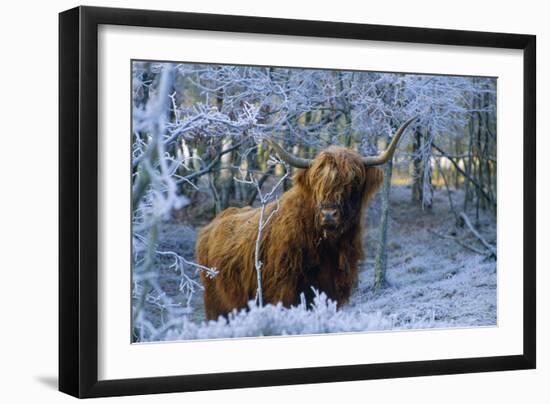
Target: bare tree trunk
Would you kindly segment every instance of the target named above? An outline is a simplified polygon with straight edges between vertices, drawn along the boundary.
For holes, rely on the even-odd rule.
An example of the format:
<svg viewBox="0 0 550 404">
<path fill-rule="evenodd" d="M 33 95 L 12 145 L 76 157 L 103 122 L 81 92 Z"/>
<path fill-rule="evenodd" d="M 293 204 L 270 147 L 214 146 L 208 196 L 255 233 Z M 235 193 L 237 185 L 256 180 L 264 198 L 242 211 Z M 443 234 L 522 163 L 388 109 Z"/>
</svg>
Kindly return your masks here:
<svg viewBox="0 0 550 404">
<path fill-rule="evenodd" d="M 439 160 L 436 158 L 435 160 L 438 168 L 438 172 L 439 172 L 443 180 L 445 188 L 447 193 L 449 204 L 450 209 L 453 214 L 454 214 L 455 218 L 455 225 L 458 225 L 459 221 L 459 216 L 455 208 L 452 197 L 448 182 L 440 164 Z"/>
<path fill-rule="evenodd" d="M 231 196 L 233 192 L 233 170 L 230 166 L 232 162 L 232 152 L 228 152 L 223 155 L 220 159 L 220 163 L 222 167 L 220 171 L 218 181 L 219 187 L 220 209 L 222 211 L 229 207 Z M 230 138 L 227 138 L 222 140 L 222 148 L 221 153 L 227 150 L 232 147 L 232 142 Z"/>
<path fill-rule="evenodd" d="M 259 161 L 260 157 L 259 146 L 256 148 L 254 148 L 247 153 L 245 159 L 247 171 L 245 177 L 247 177 L 257 169 L 259 168 Z M 252 199 L 251 194 L 254 191 L 248 188 L 251 188 L 242 183 L 236 183 L 233 187 L 240 189 L 240 201 L 243 206 L 247 204 L 252 205 L 255 198 L 255 194 Z"/>
<path fill-rule="evenodd" d="M 422 142 L 422 133 L 418 130 L 414 132 L 413 153 L 413 173 L 412 198 L 412 202 L 420 207 L 423 199 L 423 165 L 421 152 Z"/>
<path fill-rule="evenodd" d="M 451 176 L 453 176 L 454 182 L 454 188 L 458 190 L 460 186 L 459 179 L 459 175 L 458 171 L 454 170 L 451 172 Z M 460 143 L 458 139 L 454 140 L 455 151 L 456 155 L 460 155 L 461 153 Z M 463 162 L 465 167 L 468 159 L 462 159 Z M 458 163 L 460 163 L 461 159 L 457 159 Z M 465 184 L 467 185 L 467 181 Z"/>
<path fill-rule="evenodd" d="M 223 168 L 219 171 L 218 181 L 213 184 L 214 187 L 219 186 L 219 205 L 216 207 L 218 212 L 226 209 L 229 205 L 229 204 L 233 190 L 233 170 L 230 166 L 232 161 L 232 153 L 230 152 L 223 155 L 220 160 L 220 164 Z M 216 107 L 221 113 L 224 103 L 224 96 L 225 92 L 222 86 L 216 91 Z M 222 138 L 221 152 L 230 149 L 232 145 L 232 140 L 230 137 Z"/>
<path fill-rule="evenodd" d="M 391 159 L 386 165 L 384 169 L 384 179 L 381 194 L 381 216 L 379 227 L 378 242 L 375 260 L 374 277 L 374 288 L 377 290 L 383 287 L 387 284 L 386 278 L 387 260 L 387 241 L 388 223 L 390 206 L 389 201 L 391 186 L 392 167 L 393 165 Z"/>
<path fill-rule="evenodd" d="M 480 220 L 480 216 L 479 214 L 480 208 L 484 208 L 484 201 L 481 197 L 481 191 L 484 187 L 483 171 L 482 152 L 482 146 L 481 137 L 482 125 L 483 125 L 481 112 L 478 112 L 478 124 L 476 134 L 476 167 L 477 181 L 480 186 L 476 189 L 477 193 L 476 203 L 475 226 L 479 227 Z M 479 103 L 479 109 L 483 108 L 482 100 L 480 98 Z"/>
<path fill-rule="evenodd" d="M 414 157 L 413 164 L 414 170 L 413 175 L 412 198 L 413 203 L 423 209 L 432 209 L 433 194 L 432 181 L 431 153 L 428 152 L 432 149 L 428 146 L 429 138 L 429 133 L 424 133 L 424 136 L 418 129 L 415 133 L 413 148 Z"/>
<path fill-rule="evenodd" d="M 421 206 L 423 210 L 431 210 L 433 205 L 433 194 L 432 175 L 431 146 L 426 144 L 422 146 L 428 149 L 426 152 L 429 152 L 428 156 L 424 156 L 423 166 L 422 189 L 422 193 Z M 426 142 L 429 142 L 428 137 L 428 133 L 426 133 Z"/>
<path fill-rule="evenodd" d="M 468 143 L 467 157 L 465 160 L 465 169 L 466 177 L 472 177 L 473 153 L 473 139 L 475 128 L 475 114 L 470 114 L 468 125 L 468 130 L 469 134 Z M 466 212 L 468 209 L 468 205 L 471 200 L 472 196 L 471 194 L 472 190 L 471 185 L 469 181 L 465 181 L 465 187 L 463 209 Z M 476 105 L 475 98 L 474 94 L 471 103 L 471 108 L 474 109 Z M 474 85 L 475 83 L 475 77 L 474 80 Z"/>
<path fill-rule="evenodd" d="M 446 152 L 434 143 L 432 143 L 432 147 L 436 149 L 441 155 L 446 157 L 453 165 L 458 172 L 464 176 L 465 180 L 469 181 L 475 188 L 475 190 L 479 192 L 481 196 L 483 196 L 490 204 L 494 205 L 496 211 L 496 201 L 491 199 L 483 189 L 480 185 L 475 178 L 475 169 L 472 176 L 468 176 L 460 167 L 454 158 L 450 157 Z"/>
<path fill-rule="evenodd" d="M 284 147 L 288 150 L 292 150 L 293 147 L 290 141 L 291 132 L 289 127 L 286 132 Z M 291 182 L 289 178 L 288 177 L 284 179 L 283 186 L 283 192 L 286 192 L 291 186 Z"/>
<path fill-rule="evenodd" d="M 344 97 L 340 97 L 340 101 L 343 105 L 343 117 L 344 121 L 343 140 L 343 144 L 347 147 L 351 147 L 353 139 L 352 124 L 351 105 L 348 100 L 348 99 Z M 346 87 L 344 84 L 344 77 L 341 72 L 338 72 L 338 79 L 340 86 L 340 93 L 342 94 L 346 92 Z M 350 90 L 352 84 L 350 79 L 348 81 Z"/>
</svg>

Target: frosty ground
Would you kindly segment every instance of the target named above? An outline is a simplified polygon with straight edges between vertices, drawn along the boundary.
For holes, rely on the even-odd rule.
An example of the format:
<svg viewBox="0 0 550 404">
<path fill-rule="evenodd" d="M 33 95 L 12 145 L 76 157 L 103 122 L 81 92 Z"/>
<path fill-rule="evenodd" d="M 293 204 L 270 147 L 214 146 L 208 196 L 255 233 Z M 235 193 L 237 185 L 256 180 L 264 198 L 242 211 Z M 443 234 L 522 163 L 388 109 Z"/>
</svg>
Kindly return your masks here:
<svg viewBox="0 0 550 404">
<path fill-rule="evenodd" d="M 379 290 L 373 288 L 374 254 L 377 234 L 376 199 L 367 212 L 366 228 L 364 245 L 366 258 L 361 264 L 358 283 L 348 304 L 339 309 L 322 295 L 317 297 L 315 307 L 307 311 L 303 305 L 289 309 L 269 305 L 262 308 L 251 306 L 250 310 L 235 311 L 228 319 L 205 322 L 202 292 L 198 286 L 189 303 L 180 298 L 180 303 L 188 307 L 187 314 L 175 317 L 154 301 L 145 305 L 148 320 L 159 330 L 147 340 L 175 340 L 205 338 L 222 338 L 270 335 L 313 334 L 329 332 L 354 332 L 405 329 L 486 326 L 497 325 L 497 276 L 495 260 L 465 248 L 451 238 L 480 250 L 484 250 L 477 239 L 466 229 L 455 229 L 455 216 L 451 213 L 446 192 L 442 189 L 435 189 L 432 210 L 423 210 L 410 202 L 411 190 L 406 186 L 393 186 L 390 195 L 391 209 L 388 236 L 388 253 L 387 286 Z M 194 245 L 198 229 L 181 220 L 174 220 L 162 224 L 159 236 L 159 250 L 173 251 L 189 259 L 194 259 Z M 494 218 L 481 211 L 477 230 L 489 243 L 496 244 L 496 226 Z M 164 292 L 178 301 L 178 282 L 174 280 L 160 281 Z M 463 192 L 455 191 L 451 195 L 459 207 L 463 199 Z M 187 275 L 200 282 L 197 273 L 189 266 Z M 158 270 L 160 278 L 171 271 L 167 266 Z M 476 213 L 468 212 L 473 221 Z"/>
</svg>

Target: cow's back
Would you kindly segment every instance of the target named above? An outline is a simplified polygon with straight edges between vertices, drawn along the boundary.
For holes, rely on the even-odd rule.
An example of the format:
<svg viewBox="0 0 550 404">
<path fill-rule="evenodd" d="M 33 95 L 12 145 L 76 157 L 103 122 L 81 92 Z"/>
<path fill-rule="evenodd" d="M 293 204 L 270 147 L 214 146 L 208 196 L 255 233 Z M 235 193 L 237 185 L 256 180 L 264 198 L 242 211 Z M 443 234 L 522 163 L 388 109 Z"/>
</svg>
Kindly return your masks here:
<svg viewBox="0 0 550 404">
<path fill-rule="evenodd" d="M 224 241 L 230 241 L 231 236 L 238 232 L 239 222 L 243 222 L 253 216 L 255 209 L 248 207 L 240 208 L 230 207 L 220 213 L 207 225 L 200 230 L 197 239 L 195 249 L 197 260 L 202 265 L 211 266 L 212 257 L 210 251 L 215 254 L 217 245 L 219 248 L 219 243 Z"/>
</svg>

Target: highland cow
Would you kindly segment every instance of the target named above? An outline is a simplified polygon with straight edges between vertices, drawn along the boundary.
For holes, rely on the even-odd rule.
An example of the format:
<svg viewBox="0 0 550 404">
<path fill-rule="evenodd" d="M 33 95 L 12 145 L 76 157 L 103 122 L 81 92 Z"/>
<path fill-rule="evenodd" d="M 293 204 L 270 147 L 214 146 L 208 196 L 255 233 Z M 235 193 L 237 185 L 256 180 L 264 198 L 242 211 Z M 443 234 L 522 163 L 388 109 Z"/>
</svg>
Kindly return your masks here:
<svg viewBox="0 0 550 404">
<path fill-rule="evenodd" d="M 264 217 L 268 216 L 274 209 L 278 209 L 261 234 L 259 256 L 261 263 L 261 284 L 264 303 L 276 304 L 280 302 L 287 307 L 298 304 L 302 293 L 309 305 L 313 299 L 313 288 L 324 293 L 340 306 L 348 301 L 353 287 L 357 280 L 359 261 L 363 258 L 362 237 L 363 229 L 362 222 L 363 212 L 369 199 L 373 196 L 383 181 L 383 172 L 375 166 L 386 163 L 392 158 L 399 140 L 406 128 L 415 118 L 411 118 L 397 130 L 387 150 L 377 156 L 363 157 L 351 149 L 338 146 L 331 146 L 321 152 L 313 159 L 300 158 L 292 155 L 273 141 L 268 141 L 282 160 L 298 169 L 293 178 L 293 186 L 283 194 L 278 202 L 273 201 L 265 207 Z M 204 294 L 205 311 L 207 319 L 215 319 L 219 316 L 247 306 L 248 301 L 256 297 L 258 286 L 255 264 L 256 241 L 260 218 L 260 208 L 238 208 L 231 207 L 223 211 L 209 224 L 200 231 L 196 246 L 196 256 L 201 265 L 217 268 L 218 274 L 211 279 L 202 272 L 201 277 L 205 289 Z"/>
</svg>

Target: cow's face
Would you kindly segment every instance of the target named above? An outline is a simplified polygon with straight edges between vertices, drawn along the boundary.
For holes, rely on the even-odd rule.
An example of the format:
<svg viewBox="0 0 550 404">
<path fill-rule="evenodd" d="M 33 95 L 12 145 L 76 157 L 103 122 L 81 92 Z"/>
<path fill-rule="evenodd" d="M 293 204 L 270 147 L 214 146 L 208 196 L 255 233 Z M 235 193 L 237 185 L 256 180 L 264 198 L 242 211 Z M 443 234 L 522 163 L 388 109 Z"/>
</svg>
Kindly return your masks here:
<svg viewBox="0 0 550 404">
<path fill-rule="evenodd" d="M 349 149 L 337 146 L 331 146 L 317 155 L 308 169 L 303 172 L 301 181 L 305 192 L 310 194 L 314 208 L 315 222 L 326 238 L 340 235 L 359 219 L 358 215 L 360 214 L 366 188 L 367 168 L 363 163 L 360 155 Z"/>
<path fill-rule="evenodd" d="M 361 156 L 353 150 L 338 146 L 331 146 L 323 151 L 314 159 L 303 158 L 292 155 L 273 140 L 267 139 L 279 157 L 291 166 L 302 169 L 295 177 L 295 182 L 303 190 L 307 200 L 312 200 L 314 207 L 316 224 L 322 231 L 325 238 L 337 236 L 352 226 L 359 223 L 362 204 L 376 191 L 383 178 L 382 172 L 376 167 L 387 162 L 392 158 L 398 143 L 405 130 L 417 117 L 413 117 L 401 125 L 397 130 L 386 150 L 376 156 Z"/>
</svg>

